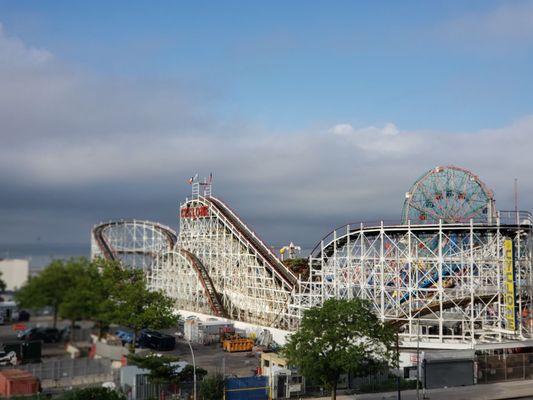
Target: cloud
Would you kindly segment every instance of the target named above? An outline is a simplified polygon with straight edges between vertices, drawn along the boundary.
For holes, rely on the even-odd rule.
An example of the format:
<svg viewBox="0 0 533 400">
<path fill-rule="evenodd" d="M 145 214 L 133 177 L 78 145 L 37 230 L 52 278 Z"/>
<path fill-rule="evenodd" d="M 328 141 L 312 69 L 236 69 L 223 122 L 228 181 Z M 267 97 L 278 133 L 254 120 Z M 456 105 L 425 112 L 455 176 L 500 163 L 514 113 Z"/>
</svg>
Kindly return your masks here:
<svg viewBox="0 0 533 400">
<path fill-rule="evenodd" d="M 514 49 L 518 47 L 529 46 L 533 45 L 533 5 L 533 1 L 527 1 L 523 2 L 507 2 L 487 12 L 467 15 L 448 22 L 443 29 L 443 33 L 448 37 L 454 40 L 470 46 L 475 45 L 484 48 L 498 48 L 502 50 Z"/>
<path fill-rule="evenodd" d="M 518 177 L 523 209 L 533 209 L 533 186 L 530 181 L 533 116 L 525 116 L 503 127 L 466 132 L 412 131 L 398 128 L 392 121 L 382 126 L 355 127 L 346 122 L 276 135 L 253 121 L 226 120 L 216 117 L 204 93 L 177 83 L 148 79 L 138 82 L 92 74 L 73 68 L 45 50 L 34 49 L 0 31 L 0 60 L 4 60 L 0 72 L 0 186 L 0 224 L 18 228 L 1 230 L 0 241 L 23 241 L 40 236 L 45 241 L 86 241 L 92 225 L 102 220 L 133 217 L 151 219 L 176 227 L 177 203 L 190 194 L 186 179 L 198 172 L 206 175 L 214 171 L 214 194 L 224 199 L 268 242 L 278 246 L 292 241 L 307 248 L 313 246 L 328 231 L 344 223 L 383 219 L 399 221 L 405 192 L 420 175 L 437 165 L 453 164 L 473 170 L 494 190 L 500 207 L 511 208 L 513 179 Z"/>
<path fill-rule="evenodd" d="M 14 38 L 8 38 L 4 33 L 2 24 L 0 22 L 0 70 L 10 70 L 14 68 L 23 68 L 28 69 L 41 67 L 53 61 L 53 57 L 51 53 L 46 50 L 27 47 L 21 40 Z"/>
<path fill-rule="evenodd" d="M 347 123 L 336 124 L 327 131 L 335 135 L 348 136 L 380 135 L 397 135 L 399 131 L 395 124 L 389 122 L 384 125 L 383 129 L 372 126 L 356 129 L 352 125 Z"/>
<path fill-rule="evenodd" d="M 400 131 L 394 123 L 388 122 L 381 128 L 371 126 L 355 129 L 351 124 L 343 123 L 335 125 L 328 130 L 329 133 L 363 150 L 380 156 L 384 153 L 396 153 L 405 151 L 405 144 L 408 143 L 408 139 L 403 137 L 399 137 Z"/>
</svg>

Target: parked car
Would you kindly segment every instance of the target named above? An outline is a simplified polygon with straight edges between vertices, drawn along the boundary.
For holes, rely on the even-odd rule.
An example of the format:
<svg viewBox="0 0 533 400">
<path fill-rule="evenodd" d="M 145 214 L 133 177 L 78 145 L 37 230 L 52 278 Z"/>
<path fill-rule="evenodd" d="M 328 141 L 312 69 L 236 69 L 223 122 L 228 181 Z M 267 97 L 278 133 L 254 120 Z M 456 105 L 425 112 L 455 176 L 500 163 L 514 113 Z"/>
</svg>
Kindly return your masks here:
<svg viewBox="0 0 533 400">
<path fill-rule="evenodd" d="M 18 321 L 21 322 L 26 322 L 30 320 L 30 314 L 28 311 L 24 310 L 20 310 L 18 314 Z"/>
<path fill-rule="evenodd" d="M 117 329 L 115 332 L 115 336 L 116 336 L 121 340 L 122 344 L 122 345 L 129 344 L 133 341 L 133 332 L 128 331 L 124 329 Z"/>
<path fill-rule="evenodd" d="M 17 334 L 18 339 L 22 340 L 27 341 L 41 340 L 46 343 L 59 342 L 61 338 L 61 334 L 59 330 L 55 328 L 30 328 L 25 330 L 21 331 Z"/>
<path fill-rule="evenodd" d="M 139 337 L 138 342 L 139 347 L 149 348 L 162 351 L 171 350 L 175 348 L 176 341 L 174 336 L 152 330 L 148 329 L 143 329 L 140 333 Z"/>
</svg>

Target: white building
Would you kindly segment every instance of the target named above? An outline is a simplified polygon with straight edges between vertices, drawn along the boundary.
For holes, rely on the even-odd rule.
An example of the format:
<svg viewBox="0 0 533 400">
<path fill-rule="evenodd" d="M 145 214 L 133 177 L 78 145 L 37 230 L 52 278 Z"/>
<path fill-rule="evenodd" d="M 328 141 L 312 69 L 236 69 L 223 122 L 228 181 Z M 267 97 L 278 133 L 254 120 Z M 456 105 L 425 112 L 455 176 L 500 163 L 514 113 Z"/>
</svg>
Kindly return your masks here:
<svg viewBox="0 0 533 400">
<path fill-rule="evenodd" d="M 29 275 L 29 260 L 23 259 L 0 259 L 0 266 L 1 278 L 6 284 L 6 291 L 13 291 L 18 289 L 27 282 Z"/>
</svg>

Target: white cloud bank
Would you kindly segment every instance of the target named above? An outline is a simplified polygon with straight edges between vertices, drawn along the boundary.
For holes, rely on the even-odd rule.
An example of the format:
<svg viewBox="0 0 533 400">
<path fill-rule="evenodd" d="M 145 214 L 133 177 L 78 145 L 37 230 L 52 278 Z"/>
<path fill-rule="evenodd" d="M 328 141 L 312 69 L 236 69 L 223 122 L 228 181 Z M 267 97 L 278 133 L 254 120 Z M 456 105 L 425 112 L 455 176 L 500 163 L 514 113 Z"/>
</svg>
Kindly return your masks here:
<svg viewBox="0 0 533 400">
<path fill-rule="evenodd" d="M 9 38 L 0 30 L 0 181 L 3 187 L 42 187 L 60 191 L 70 191 L 110 182 L 118 192 L 124 183 L 134 181 L 139 193 L 131 195 L 131 203 L 147 187 L 175 186 L 196 172 L 215 172 L 215 193 L 222 194 L 237 211 L 258 221 L 258 232 L 286 228 L 316 237 L 325 231 L 311 232 L 305 226 L 315 220 L 324 220 L 331 229 L 335 223 L 399 216 L 404 194 L 417 177 L 434 166 L 452 164 L 471 169 L 491 187 L 503 207 L 512 207 L 513 178 L 519 178 L 523 209 L 533 209 L 533 185 L 531 181 L 533 137 L 533 116 L 525 116 L 506 126 L 472 132 L 424 132 L 401 130 L 392 121 L 382 125 L 357 128 L 346 122 L 300 132 L 289 132 L 281 138 L 242 121 L 219 121 L 198 104 L 197 93 L 187 93 L 179 85 L 150 82 L 137 83 L 89 75 L 72 69 L 58 61 L 46 50 L 32 49 L 17 39 Z M 35 199 L 35 204 L 28 204 L 27 193 L 19 192 L 21 206 L 15 211 L 24 214 L 25 207 L 36 208 L 42 199 Z M 95 202 L 101 201 L 103 193 L 95 193 Z M 158 192 L 152 191 L 150 195 L 157 198 Z"/>
</svg>

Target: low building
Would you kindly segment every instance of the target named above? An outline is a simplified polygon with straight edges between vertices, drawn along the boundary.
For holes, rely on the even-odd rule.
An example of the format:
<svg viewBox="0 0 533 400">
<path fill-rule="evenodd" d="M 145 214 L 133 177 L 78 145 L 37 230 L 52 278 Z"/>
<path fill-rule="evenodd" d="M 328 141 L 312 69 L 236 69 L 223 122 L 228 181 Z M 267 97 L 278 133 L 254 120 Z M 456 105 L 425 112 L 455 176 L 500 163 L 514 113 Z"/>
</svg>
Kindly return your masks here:
<svg viewBox="0 0 533 400">
<path fill-rule="evenodd" d="M 274 374 L 280 370 L 290 370 L 287 366 L 287 360 L 276 353 L 272 352 L 262 352 L 261 355 L 261 374 L 265 376 L 270 376 Z"/>
<path fill-rule="evenodd" d="M 295 369 L 291 368 L 287 365 L 287 360 L 276 353 L 272 352 L 263 352 L 261 355 L 261 363 L 260 374 L 264 376 L 268 377 L 271 395 L 272 399 L 283 398 L 298 397 L 305 393 L 305 380 L 303 376 L 299 375 Z"/>
<path fill-rule="evenodd" d="M 6 291 L 16 291 L 26 283 L 28 279 L 29 275 L 29 266 L 30 262 L 26 259 L 0 259 L 0 266 L 1 278 L 6 284 Z"/>
</svg>

